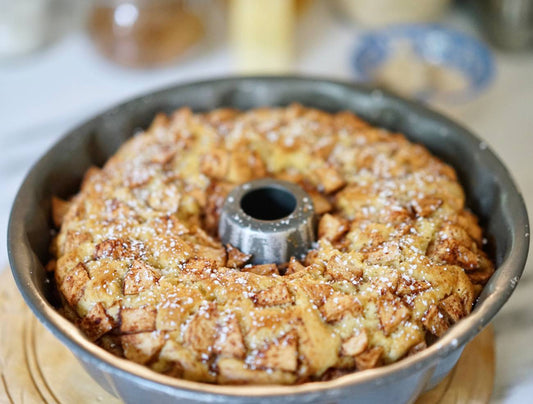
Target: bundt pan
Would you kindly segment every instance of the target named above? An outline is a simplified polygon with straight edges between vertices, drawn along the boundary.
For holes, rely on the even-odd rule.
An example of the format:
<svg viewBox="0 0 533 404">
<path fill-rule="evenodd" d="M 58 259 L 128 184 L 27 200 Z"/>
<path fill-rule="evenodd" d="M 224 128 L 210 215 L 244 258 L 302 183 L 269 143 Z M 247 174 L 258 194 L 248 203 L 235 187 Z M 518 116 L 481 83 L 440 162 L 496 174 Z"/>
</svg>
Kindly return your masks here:
<svg viewBox="0 0 533 404">
<path fill-rule="evenodd" d="M 380 402 L 412 402 L 422 392 L 436 385 L 455 365 L 466 343 L 475 337 L 491 320 L 513 292 L 524 268 L 529 244 L 529 232 L 527 214 L 522 197 L 508 171 L 486 144 L 452 121 L 423 107 L 381 91 L 347 83 L 304 77 L 235 77 L 181 85 L 143 96 L 106 111 L 70 132 L 50 149 L 29 172 L 15 200 L 9 224 L 8 247 L 12 271 L 22 295 L 40 321 L 76 355 L 86 369 L 105 389 L 129 403 L 218 402 L 222 401 L 268 403 L 275 399 L 279 402 Z M 67 197 L 77 192 L 83 174 L 92 165 L 102 165 L 128 137 L 147 127 L 158 111 L 170 112 L 182 106 L 190 106 L 193 110 L 202 111 L 223 107 L 246 109 L 263 106 L 282 106 L 294 102 L 330 111 L 350 110 L 374 124 L 404 133 L 410 140 L 421 143 L 456 169 L 467 195 L 468 205 L 481 219 L 497 269 L 480 296 L 472 313 L 453 327 L 440 339 L 426 350 L 391 365 L 350 374 L 330 381 L 309 383 L 293 386 L 226 386 L 205 384 L 164 376 L 127 360 L 118 358 L 89 342 L 77 328 L 57 312 L 55 298 L 43 266 L 47 262 L 51 228 L 50 199 L 52 195 Z"/>
</svg>

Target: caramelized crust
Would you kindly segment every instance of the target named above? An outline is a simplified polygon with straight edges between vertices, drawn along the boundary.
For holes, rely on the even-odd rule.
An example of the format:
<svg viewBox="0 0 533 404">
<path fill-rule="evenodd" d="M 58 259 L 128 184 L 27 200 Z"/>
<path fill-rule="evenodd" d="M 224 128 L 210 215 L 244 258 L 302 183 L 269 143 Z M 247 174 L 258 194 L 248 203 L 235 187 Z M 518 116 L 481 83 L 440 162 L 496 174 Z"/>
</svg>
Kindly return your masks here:
<svg viewBox="0 0 533 404">
<path fill-rule="evenodd" d="M 424 147 L 408 142 L 403 135 L 372 127 L 349 112 L 334 114 L 294 105 L 282 109 L 265 108 L 242 112 L 226 108 L 197 115 L 184 108 L 170 116 L 158 115 L 148 130 L 126 142 L 102 169 L 92 167 L 84 178 L 80 193 L 68 201 L 52 199 L 53 222 L 60 230 L 52 245 L 54 257 L 50 266 L 68 312 L 77 314 L 81 330 L 107 350 L 166 374 L 195 381 L 229 384 L 289 384 L 329 378 L 390 363 L 426 348 L 426 342 L 442 335 L 455 323 L 470 313 L 474 300 L 495 269 L 482 248 L 482 233 L 475 216 L 465 209 L 465 197 L 452 168 L 431 155 Z M 227 193 L 239 183 L 266 176 L 296 182 L 309 193 L 318 216 L 318 242 L 303 260 L 293 258 L 284 265 L 248 265 L 252 257 L 229 245 L 222 245 L 216 236 L 220 211 Z"/>
</svg>

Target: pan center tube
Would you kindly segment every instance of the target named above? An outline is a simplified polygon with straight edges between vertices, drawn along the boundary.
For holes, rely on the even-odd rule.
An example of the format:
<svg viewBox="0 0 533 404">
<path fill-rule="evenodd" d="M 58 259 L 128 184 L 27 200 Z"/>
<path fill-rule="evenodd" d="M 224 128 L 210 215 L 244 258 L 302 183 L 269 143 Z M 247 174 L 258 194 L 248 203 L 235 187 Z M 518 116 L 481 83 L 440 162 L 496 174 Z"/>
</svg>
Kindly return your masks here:
<svg viewBox="0 0 533 404">
<path fill-rule="evenodd" d="M 242 184 L 234 188 L 228 195 L 223 205 L 219 223 L 219 236 L 223 244 L 230 244 L 245 253 L 253 255 L 251 261 L 255 265 L 259 264 L 270 263 L 280 264 L 289 261 L 293 256 L 300 260 L 306 255 L 316 238 L 316 223 L 313 203 L 308 194 L 298 185 L 286 181 L 264 178 Z"/>
</svg>

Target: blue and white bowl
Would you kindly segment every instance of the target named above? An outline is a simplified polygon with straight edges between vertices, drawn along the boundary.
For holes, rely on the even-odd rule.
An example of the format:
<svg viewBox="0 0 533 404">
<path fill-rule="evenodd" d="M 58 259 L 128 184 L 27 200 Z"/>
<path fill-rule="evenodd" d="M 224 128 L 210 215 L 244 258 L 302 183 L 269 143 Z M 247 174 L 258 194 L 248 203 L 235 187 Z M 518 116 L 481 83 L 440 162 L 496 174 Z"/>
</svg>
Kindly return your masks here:
<svg viewBox="0 0 533 404">
<path fill-rule="evenodd" d="M 486 45 L 471 36 L 434 24 L 411 24 L 394 26 L 364 33 L 359 37 L 351 59 L 351 64 L 359 81 L 372 82 L 376 81 L 376 73 L 395 56 L 395 52 L 401 44 L 408 44 L 412 53 L 421 61 L 432 65 L 454 70 L 463 76 L 465 83 L 460 90 L 448 91 L 440 94 L 432 88 L 412 94 L 415 98 L 426 100 L 437 98 L 453 102 L 470 100 L 484 90 L 492 80 L 494 75 L 494 64 L 491 52 Z"/>
</svg>

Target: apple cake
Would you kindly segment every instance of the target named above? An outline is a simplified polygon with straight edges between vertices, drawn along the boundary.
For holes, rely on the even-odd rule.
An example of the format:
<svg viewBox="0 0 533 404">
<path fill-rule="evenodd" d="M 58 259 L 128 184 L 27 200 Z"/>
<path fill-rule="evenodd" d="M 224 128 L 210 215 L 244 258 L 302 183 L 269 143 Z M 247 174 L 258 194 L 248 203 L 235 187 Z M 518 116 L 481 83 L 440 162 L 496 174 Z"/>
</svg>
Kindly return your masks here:
<svg viewBox="0 0 533 404">
<path fill-rule="evenodd" d="M 470 312 L 479 292 L 495 269 L 483 248 L 484 238 L 476 217 L 465 206 L 465 195 L 453 169 L 419 145 L 410 142 L 401 134 L 374 127 L 349 112 L 331 113 L 296 105 L 280 108 L 261 108 L 243 112 L 232 109 L 220 109 L 198 114 L 184 107 L 170 115 L 158 114 L 148 129 L 128 140 L 102 168 L 89 168 L 78 193 L 69 200 L 52 199 L 53 221 L 58 230 L 51 247 L 53 258 L 49 264 L 64 305 L 63 312 L 79 325 L 87 337 L 108 351 L 165 374 L 194 381 L 224 384 L 290 384 L 330 379 L 351 372 L 389 364 L 423 349 Z M 293 257 L 285 264 L 250 265 L 251 256 L 230 245 L 223 245 L 216 235 L 220 211 L 226 196 L 235 185 L 263 177 L 280 179 L 299 184 L 311 196 L 318 222 L 317 241 L 304 257 Z"/>
</svg>

